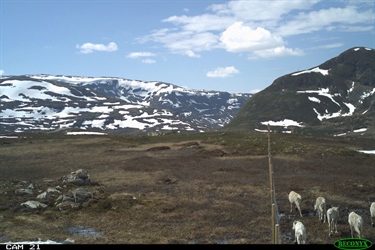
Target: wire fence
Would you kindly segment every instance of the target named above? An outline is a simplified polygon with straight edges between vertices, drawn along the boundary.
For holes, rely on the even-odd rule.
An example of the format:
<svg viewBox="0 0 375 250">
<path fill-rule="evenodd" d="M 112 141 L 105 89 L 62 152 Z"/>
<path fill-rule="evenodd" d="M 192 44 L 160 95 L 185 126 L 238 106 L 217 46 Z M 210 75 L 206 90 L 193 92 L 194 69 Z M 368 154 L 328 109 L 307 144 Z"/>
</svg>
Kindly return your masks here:
<svg viewBox="0 0 375 250">
<path fill-rule="evenodd" d="M 271 147 L 270 128 L 269 123 L 268 126 L 268 149 L 269 169 L 270 193 L 271 199 L 271 208 L 272 232 L 272 236 L 271 243 L 274 244 L 279 244 L 281 243 L 280 238 L 279 215 L 278 208 L 277 206 L 275 190 L 274 181 L 274 173 L 272 161 Z"/>
</svg>

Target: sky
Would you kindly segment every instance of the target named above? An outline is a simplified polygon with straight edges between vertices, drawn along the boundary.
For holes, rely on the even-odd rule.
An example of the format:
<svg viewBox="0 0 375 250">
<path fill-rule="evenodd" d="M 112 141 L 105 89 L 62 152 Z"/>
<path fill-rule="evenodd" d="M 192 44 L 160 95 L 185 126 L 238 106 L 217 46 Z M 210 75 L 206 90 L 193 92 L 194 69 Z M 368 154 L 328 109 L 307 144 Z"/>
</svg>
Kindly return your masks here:
<svg viewBox="0 0 375 250">
<path fill-rule="evenodd" d="M 250 0 L 221 1 L 201 0 L 18 0 L 0 0 L 0 75 L 48 74 L 73 76 L 110 77 L 118 77 L 135 80 L 164 82 L 191 89 L 223 91 L 234 93 L 255 93 L 271 85 L 276 78 L 291 73 L 312 68 L 338 55 L 348 49 L 359 46 L 375 49 L 375 9 L 373 0 L 264 0 L 260 1 Z"/>
</svg>

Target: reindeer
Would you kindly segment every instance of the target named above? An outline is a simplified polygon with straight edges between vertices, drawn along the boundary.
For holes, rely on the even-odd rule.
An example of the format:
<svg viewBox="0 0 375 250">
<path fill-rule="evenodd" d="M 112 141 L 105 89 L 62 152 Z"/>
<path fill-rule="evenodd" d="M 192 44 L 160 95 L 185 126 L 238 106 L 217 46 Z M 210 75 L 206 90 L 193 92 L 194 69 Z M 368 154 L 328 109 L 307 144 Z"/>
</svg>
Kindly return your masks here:
<svg viewBox="0 0 375 250">
<path fill-rule="evenodd" d="M 301 217 L 304 217 L 302 216 L 301 207 L 301 195 L 293 191 L 292 191 L 288 194 L 288 198 L 290 203 L 291 208 L 291 212 L 292 212 L 293 202 L 296 206 L 296 207 L 299 211 Z"/>
<path fill-rule="evenodd" d="M 375 216 L 375 202 L 371 202 L 370 205 L 370 209 L 371 223 L 372 227 L 375 227 L 375 222 L 374 224 Z"/>
<path fill-rule="evenodd" d="M 358 235 L 358 238 L 362 238 L 361 237 L 363 233 L 363 220 L 361 216 L 354 212 L 350 212 L 348 218 L 349 225 L 351 230 L 351 237 L 354 238 L 353 235 L 353 229 L 355 230 Z"/>
<path fill-rule="evenodd" d="M 335 229 L 335 233 L 338 233 L 337 228 L 337 222 L 339 217 L 339 213 L 338 211 L 339 207 L 332 207 L 327 210 L 327 217 L 329 229 L 329 236 L 332 236 Z"/>
<path fill-rule="evenodd" d="M 294 243 L 301 244 L 306 244 L 306 231 L 305 227 L 301 221 L 296 221 L 296 219 L 293 223 L 293 225 L 292 229 L 294 230 L 295 234 L 295 239 Z"/>
<path fill-rule="evenodd" d="M 319 220 L 324 223 L 326 222 L 327 213 L 326 206 L 326 201 L 324 197 L 318 197 L 316 200 L 314 207 L 314 211 L 317 211 L 318 213 Z"/>
</svg>

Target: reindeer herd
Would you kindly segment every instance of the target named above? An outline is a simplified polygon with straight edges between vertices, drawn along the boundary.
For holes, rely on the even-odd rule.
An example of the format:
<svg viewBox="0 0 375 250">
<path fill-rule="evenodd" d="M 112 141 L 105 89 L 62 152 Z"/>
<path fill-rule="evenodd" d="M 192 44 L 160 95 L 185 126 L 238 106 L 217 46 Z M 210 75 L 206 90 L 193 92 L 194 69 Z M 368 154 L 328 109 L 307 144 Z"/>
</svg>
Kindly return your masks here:
<svg viewBox="0 0 375 250">
<path fill-rule="evenodd" d="M 322 197 L 318 197 L 315 202 L 313 206 L 315 212 L 317 212 L 319 219 L 322 223 L 328 222 L 328 228 L 329 236 L 333 236 L 333 233 L 338 233 L 337 228 L 337 223 L 339 216 L 339 207 L 332 207 L 327 210 L 326 198 Z M 348 216 L 348 222 L 350 227 L 351 233 L 351 237 L 354 238 L 354 231 L 360 239 L 363 235 L 363 219 L 360 215 L 355 212 L 350 212 Z M 295 235 L 295 239 L 294 243 L 301 244 L 306 244 L 306 229 L 303 223 L 298 220 L 294 220 L 292 229 Z M 299 212 L 300 216 L 303 217 L 301 210 L 301 202 L 302 198 L 301 195 L 293 191 L 288 194 L 288 198 L 290 203 L 291 213 L 293 210 L 293 203 Z M 375 202 L 369 202 L 370 206 L 371 225 L 375 228 Z"/>
</svg>

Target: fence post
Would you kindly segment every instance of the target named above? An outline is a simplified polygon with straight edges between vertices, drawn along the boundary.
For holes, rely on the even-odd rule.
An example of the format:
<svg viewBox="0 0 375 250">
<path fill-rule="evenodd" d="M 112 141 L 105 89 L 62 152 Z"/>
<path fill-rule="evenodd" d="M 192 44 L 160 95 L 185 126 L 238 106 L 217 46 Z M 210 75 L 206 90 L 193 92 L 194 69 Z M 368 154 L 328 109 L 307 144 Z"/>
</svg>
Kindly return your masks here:
<svg viewBox="0 0 375 250">
<path fill-rule="evenodd" d="M 271 230 L 272 230 L 271 243 L 274 244 L 275 242 L 275 223 L 274 219 L 275 217 L 273 194 L 273 172 L 271 158 L 271 153 L 270 146 L 271 148 L 270 141 L 270 128 L 268 124 L 268 150 L 269 168 L 269 176 L 270 188 L 271 206 L 271 223 L 272 221 Z"/>
<path fill-rule="evenodd" d="M 275 244 L 280 244 L 280 240 L 279 229 L 279 224 L 276 224 L 275 227 Z"/>
<path fill-rule="evenodd" d="M 270 186 L 271 206 L 271 211 L 272 231 L 272 244 L 278 244 L 280 243 L 279 238 L 279 227 L 278 214 L 278 210 L 276 200 L 274 182 L 274 178 L 273 174 L 274 174 L 272 162 L 271 149 L 270 131 L 270 127 L 268 123 L 268 148 L 269 168 L 269 176 Z"/>
<path fill-rule="evenodd" d="M 275 223 L 276 225 L 275 216 L 275 204 L 272 204 L 272 219 L 271 217 L 272 221 L 272 244 L 276 244 L 276 230 Z"/>
</svg>

